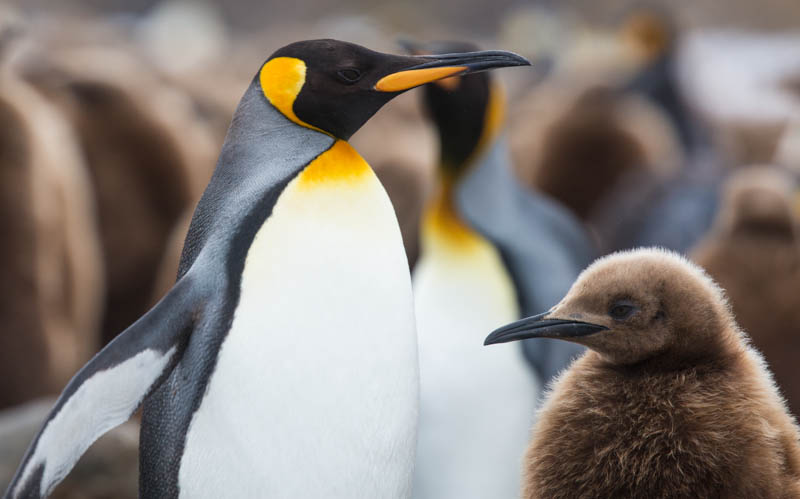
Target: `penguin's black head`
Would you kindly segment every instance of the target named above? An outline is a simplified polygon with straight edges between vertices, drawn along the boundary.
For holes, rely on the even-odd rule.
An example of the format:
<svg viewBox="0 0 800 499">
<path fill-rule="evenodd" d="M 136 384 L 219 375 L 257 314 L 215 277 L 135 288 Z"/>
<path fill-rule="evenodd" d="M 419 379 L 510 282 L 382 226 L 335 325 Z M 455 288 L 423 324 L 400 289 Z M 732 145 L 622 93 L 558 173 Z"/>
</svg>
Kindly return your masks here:
<svg viewBox="0 0 800 499">
<path fill-rule="evenodd" d="M 261 68 L 259 79 L 264 94 L 273 105 L 292 121 L 346 140 L 354 133 L 383 105 L 397 95 L 414 87 L 454 75 L 460 75 L 502 67 L 528 65 L 528 60 L 509 52 L 491 51 L 425 56 L 401 56 L 379 53 L 351 43 L 326 39 L 297 42 L 277 50 Z"/>
<path fill-rule="evenodd" d="M 500 123 L 493 123 L 488 119 L 490 112 L 499 113 L 502 117 L 504 104 L 500 95 L 491 96 L 493 92 L 500 92 L 500 88 L 492 88 L 490 76 L 486 73 L 463 76 L 453 76 L 439 80 L 424 87 L 424 98 L 425 106 L 436 126 L 439 134 L 440 152 L 440 167 L 455 174 L 465 165 L 484 137 L 494 132 L 491 128 Z M 411 53 L 417 55 L 448 53 L 466 53 L 479 51 L 478 47 L 472 43 L 451 41 L 433 42 L 422 44 L 406 40 L 399 42 Z M 490 110 L 490 104 L 496 105 L 500 108 Z M 492 97 L 500 100 L 492 103 Z"/>
</svg>

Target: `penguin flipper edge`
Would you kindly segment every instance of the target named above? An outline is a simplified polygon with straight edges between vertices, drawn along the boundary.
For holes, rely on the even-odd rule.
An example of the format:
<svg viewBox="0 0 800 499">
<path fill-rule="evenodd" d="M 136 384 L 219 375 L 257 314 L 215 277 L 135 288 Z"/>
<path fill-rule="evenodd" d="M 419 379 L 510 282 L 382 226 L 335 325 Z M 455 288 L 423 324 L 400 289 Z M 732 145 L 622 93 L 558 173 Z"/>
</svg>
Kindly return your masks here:
<svg viewBox="0 0 800 499">
<path fill-rule="evenodd" d="M 92 358 L 68 383 L 28 449 L 13 479 L 4 495 L 5 499 L 46 497 L 69 472 L 88 447 L 103 434 L 129 419 L 142 403 L 145 397 L 155 389 L 179 360 L 192 326 L 194 313 L 199 304 L 192 292 L 190 275 L 185 275 L 163 299 Z"/>
</svg>

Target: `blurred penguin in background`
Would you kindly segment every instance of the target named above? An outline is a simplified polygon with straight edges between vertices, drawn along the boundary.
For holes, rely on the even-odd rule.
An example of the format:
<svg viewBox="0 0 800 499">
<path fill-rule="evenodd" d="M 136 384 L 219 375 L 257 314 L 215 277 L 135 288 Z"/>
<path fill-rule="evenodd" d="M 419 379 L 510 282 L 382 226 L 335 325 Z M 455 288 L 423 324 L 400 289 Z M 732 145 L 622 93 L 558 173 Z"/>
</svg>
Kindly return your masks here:
<svg viewBox="0 0 800 499">
<path fill-rule="evenodd" d="M 523 449 L 518 438 L 527 438 L 533 413 L 523 414 L 534 407 L 543 385 L 581 353 L 582 347 L 557 343 L 525 345 L 524 354 L 533 370 L 528 369 L 520 352 L 512 350 L 501 356 L 480 352 L 481 330 L 507 317 L 517 317 L 537 307 L 552 307 L 593 254 L 591 242 L 578 221 L 558 204 L 525 188 L 514 176 L 503 131 L 506 102 L 501 86 L 485 74 L 449 79 L 424 87 L 424 104 L 439 133 L 438 186 L 424 213 L 421 235 L 421 256 L 413 275 L 420 350 L 421 392 L 420 434 L 415 479 L 415 497 L 513 497 L 519 494 L 519 465 Z M 449 42 L 422 44 L 405 42 L 412 53 L 438 53 L 477 50 L 472 44 Z M 505 379 L 508 383 L 491 385 L 491 379 Z"/>
<path fill-rule="evenodd" d="M 594 223 L 604 235 L 604 252 L 640 246 L 659 246 L 685 253 L 705 234 L 711 225 L 719 199 L 719 190 L 725 174 L 721 165 L 721 160 L 714 147 L 710 131 L 691 107 L 682 89 L 678 73 L 677 54 L 679 35 L 675 21 L 668 13 L 652 7 L 638 7 L 629 12 L 620 34 L 640 63 L 639 71 L 620 88 L 623 92 L 643 97 L 657 106 L 665 115 L 675 131 L 683 152 L 683 164 L 667 179 L 635 172 L 625 177 L 599 210 Z"/>
<path fill-rule="evenodd" d="M 691 253 L 692 258 L 705 269 L 725 290 L 738 322 L 749 334 L 755 347 L 763 353 L 778 385 L 795 417 L 800 416 L 800 381 L 797 376 L 797 361 L 800 356 L 800 308 L 798 304 L 798 291 L 800 287 L 800 236 L 793 189 L 795 182 L 787 172 L 774 167 L 749 167 L 733 175 L 725 185 L 723 199 L 712 230 Z"/>
<path fill-rule="evenodd" d="M 3 318 L 0 354 L 0 408 L 12 406 L 46 394 L 58 393 L 76 370 L 89 359 L 99 346 L 99 329 L 103 300 L 103 269 L 95 208 L 88 175 L 72 130 L 63 115 L 20 77 L 18 67 L 11 60 L 15 42 L 4 26 L 0 26 L 0 188 L 0 273 L 3 277 L 0 289 L 0 314 Z"/>
<path fill-rule="evenodd" d="M 591 231 L 594 238 L 603 248 L 615 228 L 616 218 L 609 223 L 597 217 L 610 199 L 629 194 L 619 186 L 630 178 L 663 180 L 673 174 L 683 159 L 677 134 L 665 115 L 656 105 L 640 96 L 618 91 L 618 69 L 608 74 L 613 63 L 606 61 L 599 67 L 594 59 L 568 54 L 562 56 L 552 77 L 516 100 L 512 109 L 510 140 L 514 165 L 520 179 L 545 195 L 561 203 Z"/>
<path fill-rule="evenodd" d="M 108 342 L 145 311 L 150 302 L 157 271 L 170 234 L 179 217 L 196 200 L 214 165 L 215 142 L 203 123 L 195 119 L 189 99 L 162 81 L 154 70 L 138 57 L 133 49 L 116 40 L 103 44 L 74 43 L 58 46 L 43 36 L 37 51 L 33 52 L 26 63 L 25 76 L 66 115 L 76 130 L 79 144 L 88 165 L 98 211 L 103 252 L 106 268 L 107 295 L 102 326 L 103 342 Z"/>
<path fill-rule="evenodd" d="M 502 126 L 504 104 L 498 87 L 484 74 L 452 77 L 424 87 L 424 103 L 439 133 L 439 156 L 435 191 L 424 211 L 421 232 L 421 255 L 412 275 L 418 336 L 421 392 L 420 418 L 413 495 L 418 499 L 447 497 L 474 498 L 519 496 L 519 469 L 537 398 L 541 390 L 540 378 L 530 370 L 520 349 L 510 350 L 497 355 L 482 348 L 481 339 L 487 329 L 520 316 L 518 297 L 514 281 L 499 249 L 467 220 L 455 196 L 466 175 L 484 161 Z M 444 42 L 421 45 L 405 42 L 409 51 L 416 55 L 478 51 L 477 47 L 468 43 Z M 491 196 L 502 196 L 503 192 L 486 192 Z"/>
<path fill-rule="evenodd" d="M 647 160 L 645 151 L 638 138 L 626 129 L 624 113 L 620 97 L 608 88 L 592 87 L 576 95 L 565 96 L 563 106 L 543 133 L 538 154 L 528 154 L 536 164 L 530 165 L 530 158 L 522 158 L 520 162 L 529 172 L 532 184 L 543 193 L 562 203 L 580 220 L 589 223 L 595 211 L 625 175 L 640 170 Z"/>
</svg>

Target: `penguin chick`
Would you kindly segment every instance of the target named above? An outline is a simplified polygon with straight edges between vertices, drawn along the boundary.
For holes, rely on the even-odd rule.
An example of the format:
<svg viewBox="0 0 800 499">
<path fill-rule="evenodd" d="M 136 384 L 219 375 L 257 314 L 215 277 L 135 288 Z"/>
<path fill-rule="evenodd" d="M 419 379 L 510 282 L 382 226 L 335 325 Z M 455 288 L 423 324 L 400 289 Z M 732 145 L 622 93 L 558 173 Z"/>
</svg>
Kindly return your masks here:
<svg viewBox="0 0 800 499">
<path fill-rule="evenodd" d="M 738 328 L 722 292 L 703 271 L 676 254 L 658 249 L 641 249 L 600 258 L 581 274 L 564 299 L 548 312 L 500 328 L 487 337 L 486 344 L 541 337 L 557 338 L 582 344 L 591 349 L 560 377 L 542 408 L 524 464 L 524 498 L 734 498 L 800 498 L 800 434 L 781 399 L 760 354 L 749 345 L 746 335 Z"/>
<path fill-rule="evenodd" d="M 692 259 L 702 266 L 726 291 L 739 324 L 751 335 L 754 346 L 762 351 L 779 387 L 795 417 L 800 416 L 800 384 L 796 376 L 796 360 L 800 355 L 800 310 L 797 306 L 797 289 L 800 284 L 800 245 L 798 241 L 797 220 L 792 211 L 791 181 L 786 173 L 769 167 L 747 168 L 733 176 L 725 186 L 723 201 L 713 229 L 691 254 Z"/>
<path fill-rule="evenodd" d="M 4 277 L 0 289 L 0 315 L 3 319 L 3 332 L 0 337 L 0 408 L 16 405 L 32 398 L 60 390 L 76 370 L 96 352 L 104 286 L 95 208 L 91 200 L 91 186 L 72 131 L 63 115 L 20 78 L 15 67 L 0 65 L 0 121 L 4 125 L 0 137 L 0 231 L 3 241 L 0 251 L 0 273 Z"/>
<path fill-rule="evenodd" d="M 161 256 L 166 247 L 172 228 L 184 211 L 194 206 L 212 172 L 216 151 L 212 140 L 202 131 L 204 124 L 195 119 L 186 108 L 191 106 L 189 99 L 178 90 L 163 81 L 127 49 L 79 47 L 71 49 L 53 50 L 28 60 L 24 77 L 67 116 L 76 133 L 79 146 L 86 160 L 97 206 L 107 289 L 101 332 L 105 344 L 146 311 Z"/>
<path fill-rule="evenodd" d="M 595 88 L 586 92 L 545 132 L 538 166 L 532 169 L 531 182 L 537 189 L 563 203 L 580 219 L 586 220 L 615 183 L 627 173 L 638 169 L 646 162 L 645 154 L 638 139 L 624 129 L 618 111 L 618 97 L 609 89 Z"/>
</svg>

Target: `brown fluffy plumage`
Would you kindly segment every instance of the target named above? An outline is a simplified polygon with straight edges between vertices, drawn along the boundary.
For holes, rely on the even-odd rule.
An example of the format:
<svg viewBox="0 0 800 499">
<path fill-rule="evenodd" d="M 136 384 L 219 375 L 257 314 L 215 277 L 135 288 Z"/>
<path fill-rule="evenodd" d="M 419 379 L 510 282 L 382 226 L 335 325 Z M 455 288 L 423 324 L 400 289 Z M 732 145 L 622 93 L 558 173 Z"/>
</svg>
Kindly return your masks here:
<svg viewBox="0 0 800 499">
<path fill-rule="evenodd" d="M 74 373 L 96 351 L 103 290 L 100 244 L 89 182 L 71 131 L 63 117 L 9 68 L 0 68 L 0 195 L 0 273 L 3 277 L 0 289 L 0 315 L 3 319 L 0 343 L 0 407 L 14 405 L 47 393 L 57 393 Z"/>
<path fill-rule="evenodd" d="M 751 336 L 753 344 L 763 353 L 779 387 L 795 417 L 800 416 L 800 381 L 797 374 L 797 362 L 800 357 L 800 308 L 798 298 L 800 287 L 800 242 L 798 238 L 797 221 L 792 212 L 791 180 L 779 171 L 766 168 L 750 168 L 738 174 L 729 181 L 715 227 L 705 240 L 701 242 L 691 255 L 726 291 L 738 322 Z"/>
<path fill-rule="evenodd" d="M 565 204 L 579 217 L 585 220 L 606 191 L 597 186 L 610 186 L 625 173 L 638 167 L 645 162 L 644 152 L 638 143 L 622 129 L 615 114 L 616 101 L 612 94 L 602 89 L 595 89 L 582 96 L 569 111 L 549 129 L 544 139 L 544 148 L 541 154 L 541 167 L 535 169 L 532 183 L 543 192 Z"/>
<path fill-rule="evenodd" d="M 27 77 L 71 119 L 88 164 L 98 210 L 108 291 L 102 329 L 104 342 L 109 341 L 147 310 L 161 259 L 173 227 L 182 213 L 199 197 L 200 188 L 210 176 L 215 159 L 210 134 L 198 133 L 198 121 L 183 110 L 192 103 L 164 83 L 124 49 L 79 48 L 54 51 L 30 62 Z"/>
<path fill-rule="evenodd" d="M 586 269 L 563 300 L 547 314 L 547 318 L 571 319 L 606 326 L 607 330 L 572 339 L 592 349 L 558 379 L 541 410 L 524 466 L 524 497 L 528 499 L 621 498 L 800 498 L 800 434 L 782 401 L 759 354 L 751 348 L 735 322 L 721 292 L 704 273 L 675 254 L 659 250 L 640 250 L 605 257 Z M 611 318 L 621 310 L 630 312 L 625 318 Z M 615 309 L 625 303 L 633 308 Z"/>
</svg>

